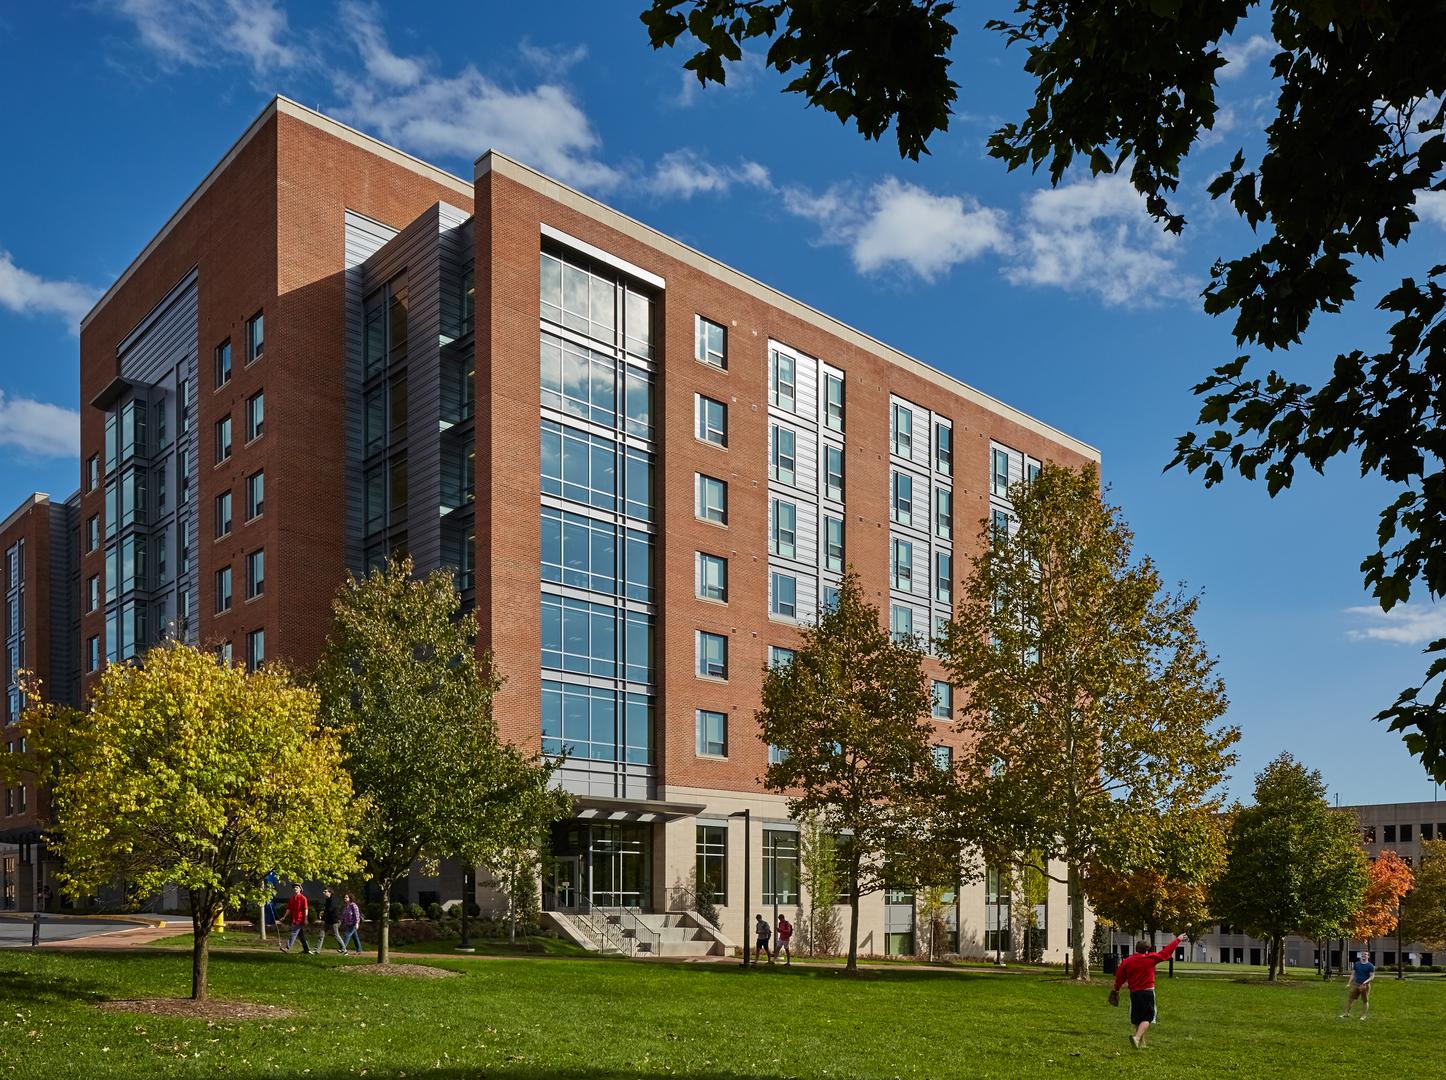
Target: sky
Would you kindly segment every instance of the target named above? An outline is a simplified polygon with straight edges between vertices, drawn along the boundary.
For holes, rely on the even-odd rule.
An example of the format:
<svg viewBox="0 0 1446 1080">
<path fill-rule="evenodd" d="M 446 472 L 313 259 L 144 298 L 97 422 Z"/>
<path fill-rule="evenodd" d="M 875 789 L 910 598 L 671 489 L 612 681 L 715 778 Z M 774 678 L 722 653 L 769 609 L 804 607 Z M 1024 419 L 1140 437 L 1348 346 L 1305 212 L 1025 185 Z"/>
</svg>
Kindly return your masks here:
<svg viewBox="0 0 1446 1080">
<path fill-rule="evenodd" d="M 653 51 L 637 15 L 645 0 L 529 5 L 251 0 L 63 0 L 0 7 L 0 94 L 10 103 L 0 136 L 0 514 L 37 489 L 62 499 L 79 485 L 77 327 L 81 317 L 277 92 L 468 178 L 480 153 L 495 147 L 1100 449 L 1108 492 L 1167 581 L 1204 593 L 1198 623 L 1228 688 L 1231 721 L 1243 730 L 1230 793 L 1248 799 L 1254 774 L 1284 749 L 1320 771 L 1341 803 L 1428 800 L 1439 790 L 1374 715 L 1423 673 L 1422 645 L 1446 633 L 1446 612 L 1423 597 L 1384 616 L 1361 586 L 1359 562 L 1374 549 L 1376 518 L 1392 492 L 1345 459 L 1271 500 L 1262 486 L 1235 479 L 1207 491 L 1198 478 L 1164 467 L 1198 409 L 1190 387 L 1237 352 L 1228 321 L 1203 315 L 1198 296 L 1214 260 L 1247 251 L 1249 233 L 1204 187 L 1238 147 L 1257 148 L 1271 101 L 1268 36 L 1246 24 L 1229 44 L 1220 78 L 1221 117 L 1193 151 L 1178 196 L 1189 223 L 1182 238 L 1164 237 L 1123 180 L 1069 175 L 1058 189 L 1024 169 L 1012 173 L 985 155 L 987 135 L 1030 102 L 1021 53 L 981 26 L 1014 5 L 965 6 L 950 73 L 961 88 L 952 121 L 921 162 L 902 161 L 890 136 L 875 144 L 781 89 L 786 81 L 750 50 L 722 87 L 701 87 L 682 70 L 686 49 Z M 1313 382 L 1342 349 L 1379 346 L 1383 324 L 1370 305 L 1389 282 L 1425 266 L 1446 240 L 1446 193 L 1421 201 L 1417 236 L 1385 264 L 1362 270 L 1364 301 L 1314 326 L 1299 349 L 1259 361 Z"/>
</svg>

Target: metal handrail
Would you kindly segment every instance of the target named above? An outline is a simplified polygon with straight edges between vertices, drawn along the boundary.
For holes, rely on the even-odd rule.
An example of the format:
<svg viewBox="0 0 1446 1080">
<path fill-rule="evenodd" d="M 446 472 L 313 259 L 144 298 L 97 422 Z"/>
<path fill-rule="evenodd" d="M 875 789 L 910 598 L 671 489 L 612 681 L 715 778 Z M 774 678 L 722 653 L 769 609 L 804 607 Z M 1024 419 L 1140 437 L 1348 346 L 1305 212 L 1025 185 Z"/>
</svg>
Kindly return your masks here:
<svg viewBox="0 0 1446 1080">
<path fill-rule="evenodd" d="M 634 952 L 636 952 L 638 943 L 645 940 L 648 946 L 646 951 L 653 956 L 660 955 L 661 936 L 641 921 L 639 913 L 634 909 L 623 907 L 613 908 L 619 915 L 620 923 L 631 930 L 634 943 Z"/>
<path fill-rule="evenodd" d="M 620 926 L 614 941 L 613 926 L 608 914 L 608 909 L 596 906 L 586 897 L 578 897 L 576 905 L 578 915 L 585 916 L 604 950 L 610 945 L 616 952 L 631 954 L 633 947 L 632 941 L 621 933 Z"/>
</svg>

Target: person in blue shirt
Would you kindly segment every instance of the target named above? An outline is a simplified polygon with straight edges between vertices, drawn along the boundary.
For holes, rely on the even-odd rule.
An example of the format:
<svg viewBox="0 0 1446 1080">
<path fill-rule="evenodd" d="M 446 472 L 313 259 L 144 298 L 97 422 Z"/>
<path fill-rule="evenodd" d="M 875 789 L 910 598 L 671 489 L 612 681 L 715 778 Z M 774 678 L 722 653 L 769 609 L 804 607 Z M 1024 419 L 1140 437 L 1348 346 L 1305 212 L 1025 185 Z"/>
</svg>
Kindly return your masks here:
<svg viewBox="0 0 1446 1080">
<path fill-rule="evenodd" d="M 1366 1020 L 1369 1012 L 1369 988 L 1375 973 L 1375 965 L 1370 962 L 1370 952 L 1361 952 L 1353 963 L 1345 1010 L 1339 1017 L 1343 1019 L 1349 1018 L 1354 1002 L 1359 998 L 1363 1005 L 1360 1021 Z"/>
</svg>

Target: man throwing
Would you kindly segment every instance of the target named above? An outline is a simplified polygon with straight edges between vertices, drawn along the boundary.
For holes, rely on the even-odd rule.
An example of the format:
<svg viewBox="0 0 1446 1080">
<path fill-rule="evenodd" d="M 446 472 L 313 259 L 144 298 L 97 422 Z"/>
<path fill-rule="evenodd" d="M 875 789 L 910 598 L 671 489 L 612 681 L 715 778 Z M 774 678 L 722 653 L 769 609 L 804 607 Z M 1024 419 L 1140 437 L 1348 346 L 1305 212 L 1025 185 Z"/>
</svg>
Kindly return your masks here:
<svg viewBox="0 0 1446 1080">
<path fill-rule="evenodd" d="M 1158 952 L 1151 952 L 1149 944 L 1143 941 L 1137 942 L 1135 953 L 1121 961 L 1118 967 L 1111 995 L 1111 1004 L 1117 1004 L 1120 985 L 1128 985 L 1130 997 L 1130 1021 L 1135 1029 L 1129 1037 L 1135 1049 L 1144 1049 L 1147 1030 L 1156 1019 L 1155 967 L 1160 963 L 1169 959 L 1182 939 L 1178 936 Z"/>
<path fill-rule="evenodd" d="M 1365 1021 L 1369 1012 L 1369 987 L 1375 975 L 1375 965 L 1370 961 L 1371 953 L 1362 951 L 1352 966 L 1352 972 L 1348 987 L 1348 994 L 1345 1010 L 1339 1017 L 1345 1019 L 1349 1018 L 1354 1002 L 1359 998 L 1362 1003 L 1362 1013 L 1359 1019 Z"/>
</svg>

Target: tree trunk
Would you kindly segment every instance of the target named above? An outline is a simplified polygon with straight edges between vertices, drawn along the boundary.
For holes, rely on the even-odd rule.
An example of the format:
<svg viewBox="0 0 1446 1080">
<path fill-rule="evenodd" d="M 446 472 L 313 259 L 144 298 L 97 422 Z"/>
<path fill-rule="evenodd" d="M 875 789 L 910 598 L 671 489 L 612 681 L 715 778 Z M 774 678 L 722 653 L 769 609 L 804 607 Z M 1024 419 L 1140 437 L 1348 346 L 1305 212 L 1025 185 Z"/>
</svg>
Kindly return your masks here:
<svg viewBox="0 0 1446 1080">
<path fill-rule="evenodd" d="M 1278 934 L 1272 936 L 1270 940 L 1271 956 L 1269 957 L 1268 976 L 1268 981 L 1276 981 L 1280 955 L 1280 944 L 1283 938 Z"/>
<path fill-rule="evenodd" d="M 394 879 L 387 878 L 379 882 L 382 895 L 379 932 L 378 955 L 378 964 L 385 964 L 390 962 L 390 944 L 389 940 L 390 918 L 390 892 Z"/>
<path fill-rule="evenodd" d="M 209 901 L 202 901 L 199 905 L 193 896 L 192 904 L 193 938 L 192 961 L 192 983 L 191 1000 L 202 1001 L 207 999 L 209 947 L 209 937 L 215 922 L 216 915 Z"/>
<path fill-rule="evenodd" d="M 1070 895 L 1070 915 L 1074 980 L 1089 981 L 1090 975 L 1088 953 L 1084 940 L 1084 899 L 1080 872 L 1076 865 L 1070 863 L 1067 873 Z"/>
<path fill-rule="evenodd" d="M 859 915 L 859 887 L 860 869 L 858 860 L 854 860 L 851 865 L 850 920 L 849 948 L 846 971 L 853 973 L 857 973 L 857 950 Z"/>
</svg>

